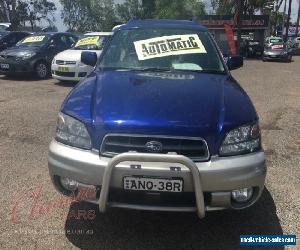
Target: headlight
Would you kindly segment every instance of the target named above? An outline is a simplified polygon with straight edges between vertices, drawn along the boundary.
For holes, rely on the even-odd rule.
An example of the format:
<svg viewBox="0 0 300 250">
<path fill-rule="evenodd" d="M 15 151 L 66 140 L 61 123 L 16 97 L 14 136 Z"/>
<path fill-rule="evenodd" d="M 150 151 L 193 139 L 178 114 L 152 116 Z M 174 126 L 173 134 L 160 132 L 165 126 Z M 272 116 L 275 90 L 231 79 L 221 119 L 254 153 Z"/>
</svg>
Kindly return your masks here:
<svg viewBox="0 0 300 250">
<path fill-rule="evenodd" d="M 81 122 L 69 116 L 62 113 L 59 113 L 57 122 L 55 139 L 60 142 L 71 146 L 80 148 L 85 149 L 91 149 L 91 140 L 88 132 L 84 124 Z"/>
<path fill-rule="evenodd" d="M 32 57 L 37 53 L 33 52 L 22 52 L 20 53 L 19 53 L 17 57 L 20 59 L 24 60 L 28 59 Z"/>
<path fill-rule="evenodd" d="M 53 64 L 51 65 L 55 64 L 56 58 L 57 57 L 54 57 L 51 64 Z"/>
<path fill-rule="evenodd" d="M 230 131 L 226 136 L 220 148 L 219 153 L 222 156 L 236 155 L 241 154 L 250 153 L 258 150 L 261 148 L 260 131 L 258 124 L 253 125 L 243 126 L 242 126 L 236 129 Z"/>
</svg>

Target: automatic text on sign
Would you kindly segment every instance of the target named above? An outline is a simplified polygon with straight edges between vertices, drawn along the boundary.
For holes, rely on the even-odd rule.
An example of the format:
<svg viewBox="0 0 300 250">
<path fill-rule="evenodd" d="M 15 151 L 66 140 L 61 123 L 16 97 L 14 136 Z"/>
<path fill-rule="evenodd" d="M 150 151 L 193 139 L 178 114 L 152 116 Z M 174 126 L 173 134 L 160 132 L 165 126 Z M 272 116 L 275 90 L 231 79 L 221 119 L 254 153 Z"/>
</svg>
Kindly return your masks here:
<svg viewBox="0 0 300 250">
<path fill-rule="evenodd" d="M 206 50 L 199 38 L 197 34 L 189 34 L 187 35 L 177 35 L 158 37 L 153 38 L 144 40 L 136 41 L 134 43 L 135 49 L 139 60 L 145 60 L 153 58 L 169 56 L 174 55 L 188 54 L 201 53 L 206 53 Z"/>
</svg>

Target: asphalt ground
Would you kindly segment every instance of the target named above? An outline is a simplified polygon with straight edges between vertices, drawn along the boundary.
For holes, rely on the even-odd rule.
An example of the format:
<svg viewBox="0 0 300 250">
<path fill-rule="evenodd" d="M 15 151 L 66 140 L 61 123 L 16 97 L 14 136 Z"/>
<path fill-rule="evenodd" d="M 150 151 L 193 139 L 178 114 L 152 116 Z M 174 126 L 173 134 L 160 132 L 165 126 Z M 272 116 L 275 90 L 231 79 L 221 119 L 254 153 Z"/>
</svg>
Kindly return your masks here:
<svg viewBox="0 0 300 250">
<path fill-rule="evenodd" d="M 63 198 L 54 190 L 48 174 L 47 159 L 48 146 L 53 134 L 58 110 L 65 97 L 75 84 L 69 83 L 62 83 L 52 79 L 40 81 L 23 76 L 11 79 L 0 75 L 0 160 L 1 182 L 0 209 L 0 249 L 170 249 L 246 249 L 239 246 L 239 234 L 297 234 L 299 249 L 300 227 L 300 80 L 300 57 L 295 57 L 293 63 L 265 62 L 254 60 L 246 60 L 243 68 L 233 71 L 234 76 L 251 97 L 259 114 L 264 148 L 266 153 L 268 171 L 265 190 L 259 202 L 245 211 L 223 211 L 207 213 L 206 219 L 199 220 L 195 214 L 150 212 L 110 209 L 104 214 L 99 214 L 96 206 L 81 202 L 75 203 Z M 284 249 L 281 247 L 271 247 L 268 249 Z"/>
</svg>

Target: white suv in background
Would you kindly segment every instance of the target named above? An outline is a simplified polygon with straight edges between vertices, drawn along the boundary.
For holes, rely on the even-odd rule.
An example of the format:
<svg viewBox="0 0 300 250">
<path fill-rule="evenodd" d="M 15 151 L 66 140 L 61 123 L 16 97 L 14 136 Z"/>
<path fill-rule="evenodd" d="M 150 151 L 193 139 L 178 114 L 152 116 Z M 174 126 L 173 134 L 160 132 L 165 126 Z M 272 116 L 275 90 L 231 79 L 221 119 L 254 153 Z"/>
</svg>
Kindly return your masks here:
<svg viewBox="0 0 300 250">
<path fill-rule="evenodd" d="M 102 49 L 104 44 L 107 40 L 113 33 L 109 32 L 94 32 L 90 33 L 86 33 L 81 39 L 80 38 L 72 48 L 64 51 L 60 53 L 55 56 L 52 62 L 51 70 L 53 78 L 64 81 L 79 81 L 87 75 L 93 70 L 93 67 L 81 63 L 81 52 L 89 50 L 90 51 L 96 52 L 97 56 L 101 55 Z"/>
</svg>

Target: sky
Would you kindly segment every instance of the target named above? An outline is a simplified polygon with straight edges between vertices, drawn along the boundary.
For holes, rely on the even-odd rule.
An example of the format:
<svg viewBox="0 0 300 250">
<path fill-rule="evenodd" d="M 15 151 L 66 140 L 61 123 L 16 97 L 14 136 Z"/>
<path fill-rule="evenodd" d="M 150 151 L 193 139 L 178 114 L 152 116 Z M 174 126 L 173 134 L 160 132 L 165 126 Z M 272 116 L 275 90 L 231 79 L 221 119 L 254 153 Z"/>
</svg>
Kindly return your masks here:
<svg viewBox="0 0 300 250">
<path fill-rule="evenodd" d="M 62 7 L 59 1 L 60 0 L 51 0 L 56 4 L 57 10 L 54 15 L 56 20 L 55 19 L 55 24 L 57 27 L 59 31 L 65 31 L 66 29 L 66 27 L 63 23 L 62 19 L 61 18 L 61 14 Z M 298 9 L 298 0 L 292 0 L 292 21 L 296 21 Z M 208 12 L 210 11 L 211 7 L 209 3 L 211 1 L 207 0 L 204 0 L 205 3 L 206 1 L 206 5 Z M 124 1 L 125 0 L 115 0 L 115 3 L 120 3 Z M 283 5 L 285 4 L 282 4 L 281 11 L 283 11 Z M 288 1 L 287 2 L 288 4 Z"/>
</svg>

